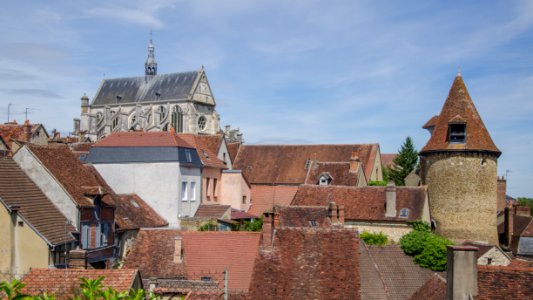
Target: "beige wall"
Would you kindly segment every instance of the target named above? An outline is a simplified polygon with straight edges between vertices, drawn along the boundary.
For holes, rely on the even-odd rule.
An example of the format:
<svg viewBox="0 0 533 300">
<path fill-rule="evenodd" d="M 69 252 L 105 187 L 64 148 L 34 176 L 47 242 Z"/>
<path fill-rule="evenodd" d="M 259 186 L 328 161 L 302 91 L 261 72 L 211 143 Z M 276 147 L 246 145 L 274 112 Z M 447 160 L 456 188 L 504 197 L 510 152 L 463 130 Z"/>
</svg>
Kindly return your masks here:
<svg viewBox="0 0 533 300">
<path fill-rule="evenodd" d="M 229 205 L 233 208 L 244 211 L 248 211 L 250 206 L 251 190 L 244 178 L 241 172 L 237 170 L 232 171 L 224 171 L 222 174 L 221 197 L 222 201 L 223 202 L 219 204 Z"/>
<path fill-rule="evenodd" d="M 479 265 L 487 265 L 488 262 L 488 258 L 491 258 L 491 264 L 489 265 L 496 266 L 506 266 L 510 264 L 511 260 L 499 250 L 495 247 L 494 247 L 485 253 L 485 254 L 478 258 L 477 263 Z"/>
<path fill-rule="evenodd" d="M 382 167 L 381 162 L 381 154 L 378 146 L 378 150 L 376 152 L 376 156 L 374 161 L 374 165 L 372 170 L 370 178 L 367 180 L 372 181 L 382 181 L 383 179 Z"/>
<path fill-rule="evenodd" d="M 431 216 L 436 222 L 436 233 L 455 241 L 471 240 L 487 242 L 494 245 L 498 244 L 497 227 L 497 216 L 496 212 L 497 196 L 496 188 L 497 182 L 497 161 L 495 157 L 477 154 L 466 154 L 456 153 L 454 154 L 437 154 L 427 155 L 421 159 L 422 175 L 423 184 L 428 186 Z"/>
<path fill-rule="evenodd" d="M 398 242 L 402 236 L 412 231 L 413 230 L 411 226 L 404 224 L 394 224 L 390 223 L 388 224 L 384 223 L 378 224 L 380 223 L 374 223 L 352 222 L 345 222 L 345 228 L 353 228 L 357 229 L 360 233 L 364 232 L 375 233 L 382 233 L 388 236 L 389 241 Z"/>
<path fill-rule="evenodd" d="M 31 143 L 39 145 L 47 145 L 48 143 L 47 135 L 46 134 L 43 128 L 42 127 L 36 132 L 35 132 L 31 139 Z"/>
<path fill-rule="evenodd" d="M 221 204 L 220 201 L 221 197 L 220 193 L 221 187 L 221 170 L 217 168 L 204 167 L 202 171 L 202 204 Z M 214 183 L 216 178 L 216 187 Z"/>
<path fill-rule="evenodd" d="M 13 224 L 12 217 L 2 204 L 0 210 L 0 236 L 5 237 L 0 244 L 0 273 L 13 273 L 16 277 L 20 277 L 32 268 L 47 268 L 50 263 L 50 252 L 47 244 L 29 225 L 22 217 L 18 216 Z"/>
</svg>

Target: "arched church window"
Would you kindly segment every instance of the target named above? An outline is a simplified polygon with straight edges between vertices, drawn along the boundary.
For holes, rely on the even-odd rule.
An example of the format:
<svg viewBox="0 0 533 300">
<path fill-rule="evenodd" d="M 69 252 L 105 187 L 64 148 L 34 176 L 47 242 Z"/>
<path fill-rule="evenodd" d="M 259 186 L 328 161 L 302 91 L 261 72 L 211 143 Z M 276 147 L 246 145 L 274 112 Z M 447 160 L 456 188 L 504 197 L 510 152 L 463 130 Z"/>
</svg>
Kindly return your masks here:
<svg viewBox="0 0 533 300">
<path fill-rule="evenodd" d="M 172 127 L 177 131 L 175 132 L 183 132 L 183 113 L 182 109 L 178 106 L 174 106 L 172 113 L 171 122 Z"/>
<path fill-rule="evenodd" d="M 136 117 L 135 113 L 133 113 L 130 119 L 130 124 L 129 126 L 130 130 L 135 130 L 134 125 L 135 127 Z"/>
<path fill-rule="evenodd" d="M 103 114 L 100 112 L 99 111 L 96 115 L 96 120 L 98 124 L 100 121 L 102 121 L 103 117 Z"/>
<path fill-rule="evenodd" d="M 168 115 L 168 113 L 167 108 L 166 108 L 163 106 L 159 106 L 158 111 L 158 112 L 160 116 L 160 121 L 162 121 L 166 119 Z"/>
<path fill-rule="evenodd" d="M 200 116 L 198 120 L 198 127 L 200 131 L 204 131 L 205 130 L 207 121 L 205 116 Z"/>
<path fill-rule="evenodd" d="M 118 123 L 119 125 L 119 120 L 118 116 L 116 117 L 112 120 L 112 124 L 111 128 L 113 131 L 116 127 L 117 129 Z"/>
</svg>

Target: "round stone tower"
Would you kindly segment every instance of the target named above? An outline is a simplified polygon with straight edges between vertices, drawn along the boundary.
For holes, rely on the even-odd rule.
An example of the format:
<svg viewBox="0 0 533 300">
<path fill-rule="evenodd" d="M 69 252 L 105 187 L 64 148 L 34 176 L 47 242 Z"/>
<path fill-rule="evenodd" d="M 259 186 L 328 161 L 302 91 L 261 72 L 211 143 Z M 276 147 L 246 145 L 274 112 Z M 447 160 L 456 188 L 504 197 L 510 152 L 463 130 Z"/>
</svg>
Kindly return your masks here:
<svg viewBox="0 0 533 300">
<path fill-rule="evenodd" d="M 497 227 L 497 160 L 501 153 L 492 140 L 484 124 L 477 111 L 460 74 L 457 74 L 440 114 L 430 119 L 423 128 L 430 130 L 431 137 L 420 153 L 421 165 L 421 180 L 428 188 L 431 215 L 436 224 L 436 232 L 450 239 L 457 241 L 467 240 L 484 241 L 494 244 L 498 244 Z"/>
</svg>

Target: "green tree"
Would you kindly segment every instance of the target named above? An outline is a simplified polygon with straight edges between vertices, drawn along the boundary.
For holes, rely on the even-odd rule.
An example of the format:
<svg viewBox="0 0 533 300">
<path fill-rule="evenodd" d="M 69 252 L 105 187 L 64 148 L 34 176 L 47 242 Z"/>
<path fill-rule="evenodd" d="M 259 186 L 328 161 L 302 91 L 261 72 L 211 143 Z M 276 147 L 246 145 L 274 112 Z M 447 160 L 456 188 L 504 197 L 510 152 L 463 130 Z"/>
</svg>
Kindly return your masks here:
<svg viewBox="0 0 533 300">
<path fill-rule="evenodd" d="M 413 230 L 413 231 L 403 236 L 400 240 L 400 245 L 405 254 L 413 256 L 420 254 L 424 250 L 426 241 L 431 235 L 431 233 L 426 231 Z"/>
<path fill-rule="evenodd" d="M 414 261 L 422 267 L 430 269 L 434 271 L 445 271 L 447 263 L 447 246 L 453 244 L 452 242 L 444 238 L 434 234 L 430 234 L 426 240 L 424 244 L 424 248 L 422 252 L 414 257 Z"/>
<path fill-rule="evenodd" d="M 405 182 L 404 181 L 408 174 L 412 172 L 415 168 L 418 160 L 418 153 L 415 149 L 411 137 L 407 137 L 401 148 L 398 153 L 393 162 L 393 166 L 389 169 L 389 179 L 395 182 L 396 186 L 404 186 Z"/>
<path fill-rule="evenodd" d="M 0 293 L 3 292 L 8 297 L 5 299 L 12 300 L 27 299 L 29 295 L 22 294 L 21 289 L 26 285 L 15 279 L 10 283 L 4 281 L 0 282 Z"/>
<path fill-rule="evenodd" d="M 521 206 L 528 206 L 530 209 L 532 216 L 533 214 L 533 198 L 522 197 L 518 197 L 517 200 Z"/>
<path fill-rule="evenodd" d="M 360 237 L 366 244 L 371 245 L 377 245 L 381 246 L 387 244 L 388 240 L 387 236 L 381 232 L 379 233 L 370 233 L 365 231 L 360 234 Z"/>
</svg>

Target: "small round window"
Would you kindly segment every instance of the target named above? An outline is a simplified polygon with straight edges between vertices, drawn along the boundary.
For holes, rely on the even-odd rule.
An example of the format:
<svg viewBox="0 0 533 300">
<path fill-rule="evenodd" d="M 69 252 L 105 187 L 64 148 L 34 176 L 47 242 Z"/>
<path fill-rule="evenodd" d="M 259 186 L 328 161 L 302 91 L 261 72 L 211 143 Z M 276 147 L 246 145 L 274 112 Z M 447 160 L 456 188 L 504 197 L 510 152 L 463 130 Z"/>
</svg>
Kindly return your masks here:
<svg viewBox="0 0 533 300">
<path fill-rule="evenodd" d="M 200 116 L 198 120 L 198 126 L 199 130 L 204 131 L 206 127 L 206 123 L 207 121 L 205 116 Z"/>
</svg>

